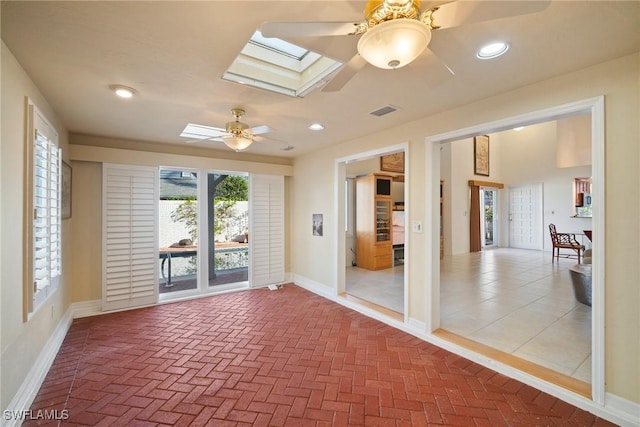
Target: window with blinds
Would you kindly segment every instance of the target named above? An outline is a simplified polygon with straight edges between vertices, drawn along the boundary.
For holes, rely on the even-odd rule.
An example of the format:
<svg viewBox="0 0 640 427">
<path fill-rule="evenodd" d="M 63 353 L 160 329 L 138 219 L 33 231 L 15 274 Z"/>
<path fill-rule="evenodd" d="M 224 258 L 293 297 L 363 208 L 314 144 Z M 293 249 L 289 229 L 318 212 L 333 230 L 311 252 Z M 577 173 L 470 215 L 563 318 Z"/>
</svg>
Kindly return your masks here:
<svg viewBox="0 0 640 427">
<path fill-rule="evenodd" d="M 103 164 L 103 310 L 114 310 L 152 304 L 157 302 L 158 247 L 157 246 L 159 181 L 157 168 L 125 165 Z"/>
<path fill-rule="evenodd" d="M 26 239 L 25 249 L 26 253 L 25 296 L 25 320 L 31 312 L 35 312 L 42 304 L 58 288 L 61 272 L 61 150 L 58 146 L 58 133 L 31 101 L 27 99 L 27 124 L 28 134 L 27 153 L 29 160 L 27 170 L 27 212 L 33 212 L 29 215 L 25 230 Z"/>
</svg>

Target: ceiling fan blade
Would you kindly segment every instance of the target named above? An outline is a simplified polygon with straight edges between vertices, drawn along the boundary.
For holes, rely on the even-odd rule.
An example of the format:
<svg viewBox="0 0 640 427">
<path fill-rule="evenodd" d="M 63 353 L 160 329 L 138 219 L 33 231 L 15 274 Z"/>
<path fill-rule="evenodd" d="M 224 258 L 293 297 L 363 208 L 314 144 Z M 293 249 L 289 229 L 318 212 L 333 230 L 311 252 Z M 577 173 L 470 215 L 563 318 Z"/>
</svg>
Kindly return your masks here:
<svg viewBox="0 0 640 427">
<path fill-rule="evenodd" d="M 182 137 L 187 138 L 191 138 L 191 140 L 186 142 L 188 143 L 195 142 L 199 140 L 203 140 L 217 138 L 225 134 L 227 132 L 223 129 L 218 128 L 210 126 L 188 123 L 187 125 L 180 135 Z"/>
<path fill-rule="evenodd" d="M 426 49 L 428 50 L 418 57 L 420 58 L 406 66 L 430 88 L 436 87 L 455 76 L 454 70 L 450 67 L 430 49 Z"/>
<path fill-rule="evenodd" d="M 261 27 L 261 32 L 264 37 L 275 37 L 279 38 L 300 37 L 337 36 L 352 35 L 359 23 L 349 22 L 264 22 Z"/>
<path fill-rule="evenodd" d="M 321 91 L 324 92 L 334 92 L 338 91 L 344 87 L 358 71 L 368 64 L 363 57 L 358 54 L 356 54 L 341 68 L 329 83 L 324 86 Z"/>
<path fill-rule="evenodd" d="M 249 129 L 253 134 L 254 135 L 258 135 L 267 133 L 272 131 L 273 129 L 266 125 L 262 125 L 260 126 L 254 127 L 250 129 Z"/>
<path fill-rule="evenodd" d="M 434 25 L 444 29 L 478 22 L 534 13 L 544 11 L 550 4 L 552 0 L 536 1 L 456 1 L 443 5 L 437 10 L 433 14 Z"/>
<path fill-rule="evenodd" d="M 186 144 L 190 144 L 198 142 L 209 141 L 214 141 L 223 142 L 223 141 L 220 136 L 216 137 L 204 138 L 199 138 L 186 141 L 185 142 Z"/>
</svg>

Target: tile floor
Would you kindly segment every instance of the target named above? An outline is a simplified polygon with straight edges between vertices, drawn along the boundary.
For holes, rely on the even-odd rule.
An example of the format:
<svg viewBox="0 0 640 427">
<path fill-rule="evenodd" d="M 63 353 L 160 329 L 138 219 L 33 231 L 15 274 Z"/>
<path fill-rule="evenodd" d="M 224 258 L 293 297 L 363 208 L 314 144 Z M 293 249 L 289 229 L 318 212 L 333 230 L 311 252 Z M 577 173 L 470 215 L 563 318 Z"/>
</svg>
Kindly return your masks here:
<svg viewBox="0 0 640 427">
<path fill-rule="evenodd" d="M 441 263 L 441 328 L 588 383 L 591 381 L 591 308 L 576 301 L 573 294 L 568 269 L 576 261 L 564 259 L 552 264 L 550 254 L 544 252 L 501 248 L 485 250 L 479 253 L 444 257 Z M 402 313 L 403 309 L 403 271 L 399 267 L 378 272 L 349 267 L 347 271 L 346 291 L 353 295 Z"/>
<path fill-rule="evenodd" d="M 373 271 L 355 267 L 347 267 L 345 278 L 345 289 L 347 293 L 370 302 L 383 306 L 399 313 L 404 313 L 404 266 L 401 264 L 392 268 L 378 271 Z"/>
<path fill-rule="evenodd" d="M 312 426 L 383 425 L 406 426 L 446 425 L 471 426 L 607 426 L 611 424 L 556 398 L 455 355 L 410 335 L 290 284 L 277 291 L 257 289 L 75 320 L 32 406 L 32 412 L 65 410 L 69 418 L 60 422 L 42 423 L 47 425 L 152 426 L 162 425 L 217 426 Z M 39 424 L 32 420 L 25 422 L 27 426 Z"/>
</svg>

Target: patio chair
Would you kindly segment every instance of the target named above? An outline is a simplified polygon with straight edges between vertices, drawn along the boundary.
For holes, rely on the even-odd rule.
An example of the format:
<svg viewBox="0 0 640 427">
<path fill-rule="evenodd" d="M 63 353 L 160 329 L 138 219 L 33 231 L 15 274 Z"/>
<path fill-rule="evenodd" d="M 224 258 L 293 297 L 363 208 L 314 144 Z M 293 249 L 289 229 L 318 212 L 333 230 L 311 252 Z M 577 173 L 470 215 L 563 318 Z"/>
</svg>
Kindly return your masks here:
<svg viewBox="0 0 640 427">
<path fill-rule="evenodd" d="M 549 228 L 552 242 L 552 262 L 561 257 L 568 258 L 577 258 L 578 264 L 581 264 L 581 253 L 585 250 L 585 246 L 579 243 L 576 239 L 574 233 L 558 233 L 554 224 L 549 224 Z M 567 249 L 573 251 L 569 253 L 560 253 L 560 249 Z"/>
</svg>

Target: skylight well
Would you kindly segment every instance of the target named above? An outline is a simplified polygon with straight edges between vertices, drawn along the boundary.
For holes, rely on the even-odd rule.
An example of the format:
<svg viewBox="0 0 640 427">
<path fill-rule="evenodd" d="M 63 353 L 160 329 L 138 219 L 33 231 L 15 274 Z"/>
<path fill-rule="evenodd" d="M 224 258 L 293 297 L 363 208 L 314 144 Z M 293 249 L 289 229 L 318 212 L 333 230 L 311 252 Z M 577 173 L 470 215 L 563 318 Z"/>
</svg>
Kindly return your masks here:
<svg viewBox="0 0 640 427">
<path fill-rule="evenodd" d="M 226 72 L 222 75 L 223 79 L 296 97 L 303 97 L 312 91 L 324 85 L 332 74 L 340 67 L 342 63 L 277 38 L 264 38 L 260 32 L 256 31 Z"/>
</svg>

